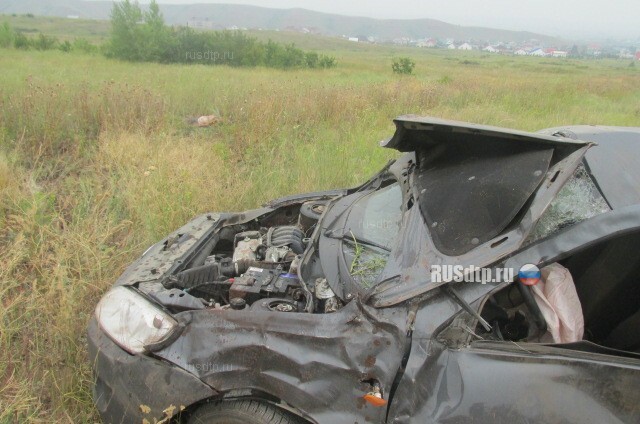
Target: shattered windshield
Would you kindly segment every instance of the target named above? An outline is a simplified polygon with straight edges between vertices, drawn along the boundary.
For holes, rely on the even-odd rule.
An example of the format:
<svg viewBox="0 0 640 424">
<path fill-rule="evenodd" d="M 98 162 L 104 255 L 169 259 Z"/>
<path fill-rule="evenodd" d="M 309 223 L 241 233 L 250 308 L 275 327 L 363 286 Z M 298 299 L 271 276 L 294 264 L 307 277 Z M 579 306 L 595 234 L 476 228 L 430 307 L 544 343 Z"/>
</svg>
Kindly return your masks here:
<svg viewBox="0 0 640 424">
<path fill-rule="evenodd" d="M 586 170 L 582 163 L 563 187 L 537 223 L 529 237 L 528 243 L 544 238 L 556 232 L 603 213 L 610 211 L 609 207 Z"/>
<path fill-rule="evenodd" d="M 347 219 L 346 227 L 349 231 L 345 236 L 343 246 L 343 252 L 350 274 L 358 284 L 365 288 L 371 287 L 386 264 L 389 253 L 400 229 L 402 214 L 402 193 L 400 185 L 396 182 L 385 187 L 381 188 L 362 198 L 354 203 Z"/>
</svg>

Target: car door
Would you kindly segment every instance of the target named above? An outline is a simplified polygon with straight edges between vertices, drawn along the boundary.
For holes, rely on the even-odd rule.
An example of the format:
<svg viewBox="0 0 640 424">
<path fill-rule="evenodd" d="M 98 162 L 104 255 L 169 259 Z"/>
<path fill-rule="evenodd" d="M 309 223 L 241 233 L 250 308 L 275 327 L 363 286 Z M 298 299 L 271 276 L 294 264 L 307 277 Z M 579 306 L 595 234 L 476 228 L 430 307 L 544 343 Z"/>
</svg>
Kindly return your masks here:
<svg viewBox="0 0 640 424">
<path fill-rule="evenodd" d="M 624 358 L 600 353 L 584 352 L 552 346 L 523 343 L 476 341 L 467 348 L 445 353 L 447 365 L 445 374 L 433 395 L 447 401 L 432 403 L 436 408 L 425 412 L 425 421 L 457 423 L 477 422 L 498 423 L 560 422 L 571 423 L 640 423 L 640 360 L 636 358 Z"/>
<path fill-rule="evenodd" d="M 391 401 L 387 423 L 640 423 L 640 355 L 615 356 L 621 353 L 579 345 L 551 345 L 505 341 L 480 340 L 470 324 L 475 319 L 440 290 L 433 293 L 417 312 L 409 356 Z M 469 285 L 459 291 L 465 300 L 477 299 L 482 291 L 489 292 L 491 287 L 479 284 Z"/>
</svg>

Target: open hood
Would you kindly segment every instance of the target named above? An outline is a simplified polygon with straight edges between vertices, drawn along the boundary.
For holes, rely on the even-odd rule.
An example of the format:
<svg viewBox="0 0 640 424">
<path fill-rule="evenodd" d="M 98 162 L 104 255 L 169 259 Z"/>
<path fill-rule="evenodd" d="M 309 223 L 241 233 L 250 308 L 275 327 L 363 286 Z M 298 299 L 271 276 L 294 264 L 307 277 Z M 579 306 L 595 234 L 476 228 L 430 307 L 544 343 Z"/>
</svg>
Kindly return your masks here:
<svg viewBox="0 0 640 424">
<path fill-rule="evenodd" d="M 468 143 L 482 142 L 491 139 L 498 141 L 531 143 L 552 146 L 561 150 L 576 150 L 591 143 L 572 138 L 536 133 L 459 121 L 413 115 L 403 115 L 394 119 L 396 131 L 393 137 L 380 143 L 382 147 L 392 148 L 402 152 L 415 151 L 430 145 L 448 142 L 453 137 L 463 136 Z"/>
<path fill-rule="evenodd" d="M 415 152 L 415 165 L 410 175 L 414 201 L 425 229 L 421 245 L 412 247 L 428 258 L 428 264 L 401 271 L 403 284 L 381 285 L 375 290 L 379 293 L 387 289 L 394 294 L 394 303 L 400 298 L 404 299 L 439 285 L 429 280 L 430 264 L 489 266 L 510 255 L 522 246 L 535 225 L 564 184 L 573 174 L 592 143 L 573 139 L 428 117 L 406 115 L 395 119 L 396 129 L 394 136 L 382 143 L 382 147 L 393 148 L 403 152 Z M 387 304 L 379 296 L 374 296 L 378 305 Z M 400 293 L 412 285 L 411 280 L 417 285 L 408 292 Z"/>
</svg>

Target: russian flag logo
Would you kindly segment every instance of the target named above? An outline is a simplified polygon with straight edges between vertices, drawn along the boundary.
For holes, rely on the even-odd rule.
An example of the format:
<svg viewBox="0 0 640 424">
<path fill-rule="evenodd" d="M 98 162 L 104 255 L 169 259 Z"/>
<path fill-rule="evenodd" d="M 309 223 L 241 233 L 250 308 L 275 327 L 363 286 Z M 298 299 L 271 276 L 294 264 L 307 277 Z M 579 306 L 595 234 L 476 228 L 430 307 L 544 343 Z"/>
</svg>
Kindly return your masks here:
<svg viewBox="0 0 640 424">
<path fill-rule="evenodd" d="M 540 281 L 541 275 L 540 269 L 536 265 L 532 264 L 524 264 L 520 269 L 518 273 L 519 280 L 525 285 L 532 286 L 536 284 Z"/>
</svg>

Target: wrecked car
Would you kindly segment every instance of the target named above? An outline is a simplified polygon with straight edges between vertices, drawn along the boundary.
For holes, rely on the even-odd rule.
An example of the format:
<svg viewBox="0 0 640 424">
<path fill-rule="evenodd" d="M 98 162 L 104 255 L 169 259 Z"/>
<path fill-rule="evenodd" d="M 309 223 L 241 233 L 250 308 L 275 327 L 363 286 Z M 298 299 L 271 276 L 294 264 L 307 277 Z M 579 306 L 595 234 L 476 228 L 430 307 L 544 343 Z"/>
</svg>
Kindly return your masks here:
<svg viewBox="0 0 640 424">
<path fill-rule="evenodd" d="M 209 213 L 196 218 L 151 247 L 129 267 L 99 302 L 88 328 L 89 354 L 95 374 L 94 401 L 104 422 L 263 423 L 495 423 L 556 422 L 640 423 L 640 128 L 575 126 L 532 133 L 425 117 L 403 116 L 395 119 L 396 133 L 381 145 L 403 153 L 360 187 L 289 196 L 242 213 Z M 498 277 L 472 281 L 469 266 Z M 535 282 L 557 289 L 544 293 Z"/>
</svg>

